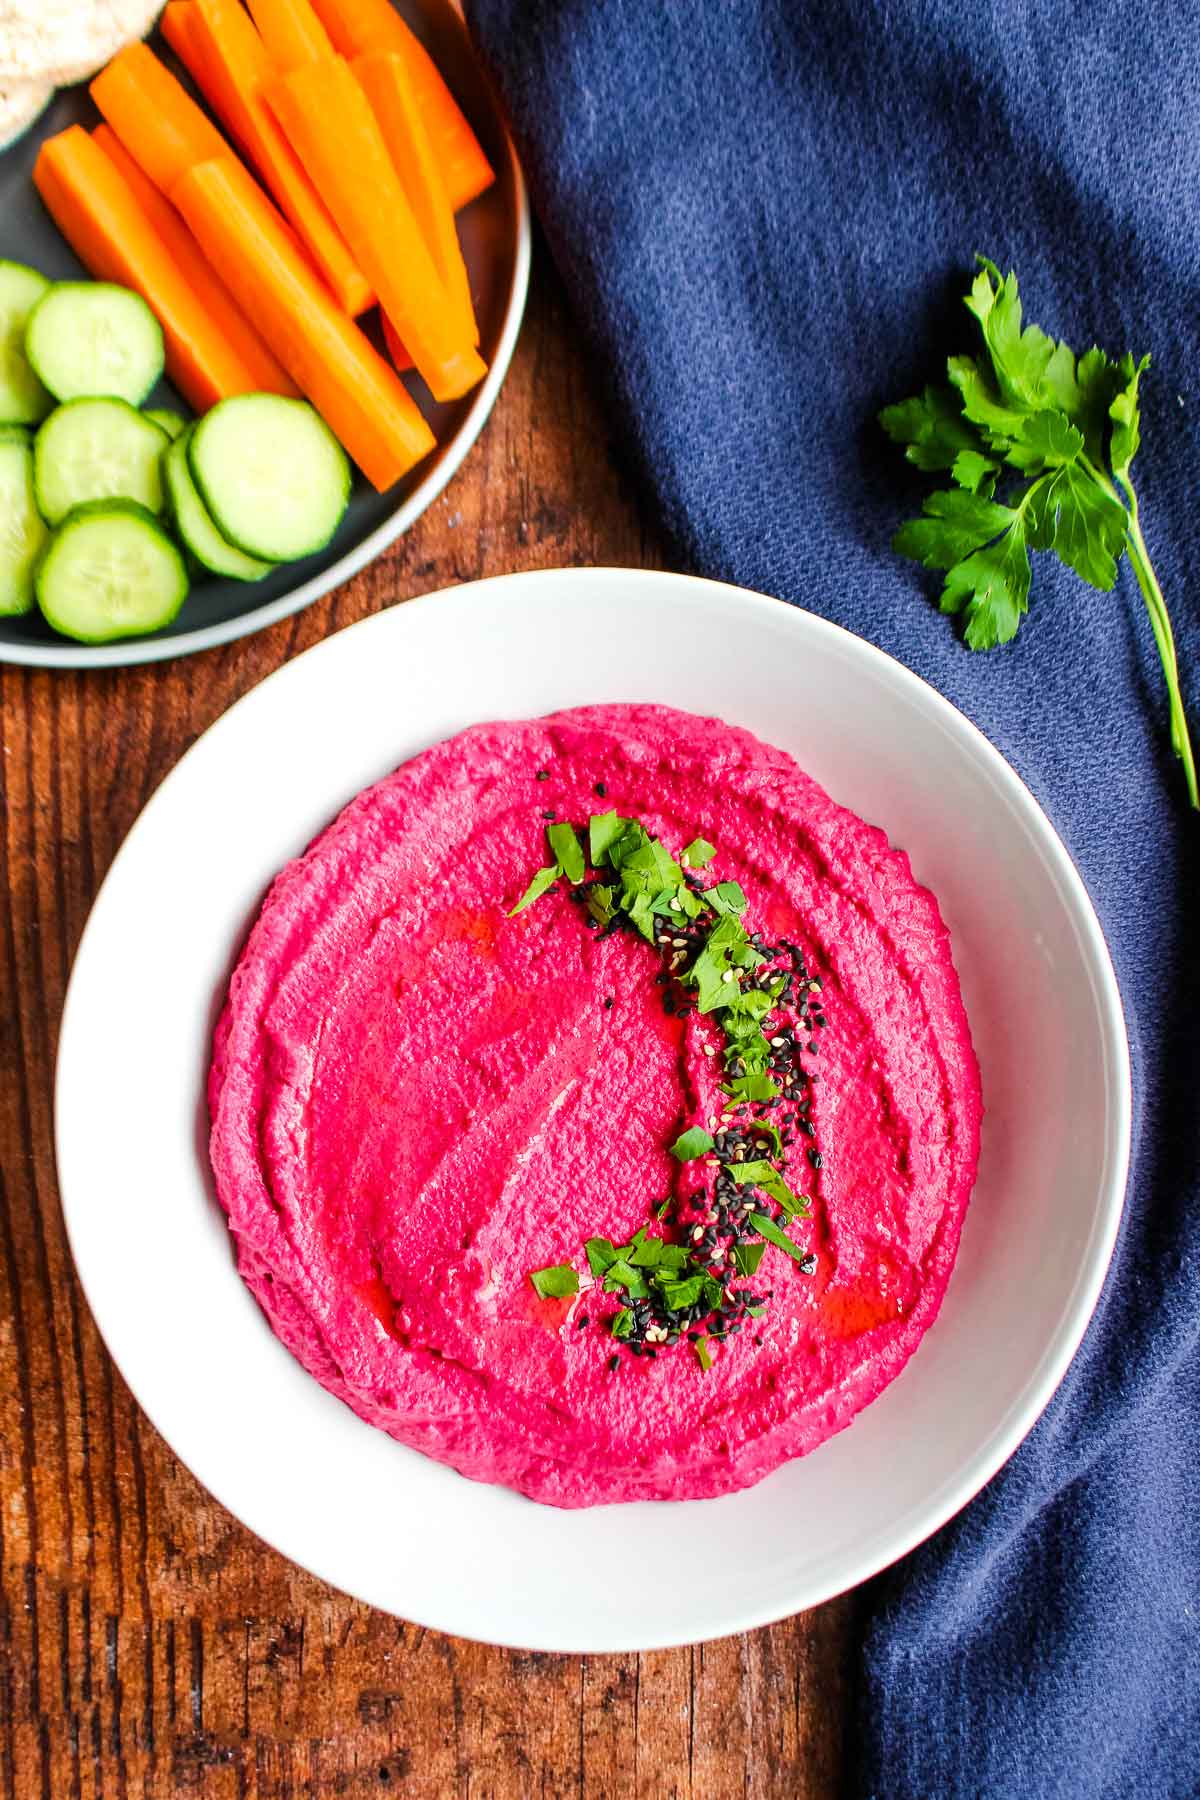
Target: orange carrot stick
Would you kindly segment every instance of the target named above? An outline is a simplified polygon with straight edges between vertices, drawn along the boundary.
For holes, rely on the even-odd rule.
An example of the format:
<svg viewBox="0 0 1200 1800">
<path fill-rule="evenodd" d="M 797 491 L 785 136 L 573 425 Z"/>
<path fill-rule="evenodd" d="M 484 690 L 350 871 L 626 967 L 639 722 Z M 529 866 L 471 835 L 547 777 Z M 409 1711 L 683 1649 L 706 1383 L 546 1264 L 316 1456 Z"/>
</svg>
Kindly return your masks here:
<svg viewBox="0 0 1200 1800">
<path fill-rule="evenodd" d="M 381 314 L 383 334 L 393 365 L 398 372 L 406 372 L 414 368 L 414 363 L 402 340 L 386 314 Z"/>
<path fill-rule="evenodd" d="M 94 277 L 130 287 L 142 295 L 163 325 L 167 374 L 194 409 L 202 412 L 230 395 L 258 391 L 294 394 L 296 389 L 234 305 L 179 220 L 130 158 L 125 163 L 157 203 L 154 210 L 143 204 L 143 196 L 101 146 L 77 125 L 42 143 L 33 172 L 34 183 L 61 232 Z M 157 207 L 171 215 L 171 230 L 161 231 Z"/>
<path fill-rule="evenodd" d="M 173 199 L 208 258 L 221 269 L 234 298 L 256 322 L 288 371 L 374 485 L 384 491 L 435 447 L 433 434 L 398 377 L 338 305 L 307 263 L 268 200 L 241 164 L 226 159 L 194 166 L 177 184 Z"/>
<path fill-rule="evenodd" d="M 363 312 L 374 302 L 371 287 L 264 99 L 264 85 L 274 77 L 274 66 L 250 18 L 234 0 L 183 0 L 193 15 L 179 34 L 178 53 L 210 105 L 251 159 L 339 303 L 353 316 Z"/>
<path fill-rule="evenodd" d="M 196 42 L 194 29 L 196 14 L 190 0 L 169 0 L 160 18 L 159 22 L 163 37 L 190 74 L 194 65 L 199 59 L 199 47 Z"/>
<path fill-rule="evenodd" d="M 324 27 L 308 0 L 247 0 L 250 12 L 277 71 L 288 72 L 306 62 L 325 60 L 335 52 Z"/>
<path fill-rule="evenodd" d="M 296 396 L 298 389 L 265 344 L 202 253 L 177 211 L 153 184 L 106 123 L 99 124 L 91 133 L 93 141 L 119 174 L 202 309 L 212 333 L 241 363 L 250 384 L 229 385 L 223 377 L 213 399 L 196 399 L 173 373 L 172 378 L 197 410 L 203 410 L 228 393 L 257 391 Z M 170 330 L 164 318 L 168 367 L 171 374 Z M 222 358 L 209 346 L 209 362 L 220 370 Z"/>
<path fill-rule="evenodd" d="M 477 347 L 479 335 L 471 297 L 470 282 L 459 242 L 454 215 L 425 125 L 417 108 L 405 59 L 393 52 L 373 52 L 354 60 L 351 66 L 369 102 L 449 301 L 458 313 L 464 337 Z"/>
<path fill-rule="evenodd" d="M 406 58 L 416 100 L 434 145 L 452 206 L 456 212 L 490 185 L 495 175 L 472 130 L 428 52 L 388 0 L 312 0 L 315 8 L 337 51 L 350 59 L 377 50 L 391 50 Z"/>
<path fill-rule="evenodd" d="M 475 386 L 487 371 L 447 297 L 367 99 L 345 60 L 336 57 L 320 64 L 306 64 L 277 79 L 268 90 L 271 104 L 353 251 L 434 397 L 442 402 L 458 398 Z"/>
<path fill-rule="evenodd" d="M 135 160 L 158 188 L 167 194 L 183 172 L 194 163 L 232 154 L 230 146 L 174 77 L 143 42 L 136 42 L 121 50 L 91 83 L 90 92 L 99 110 Z"/>
</svg>

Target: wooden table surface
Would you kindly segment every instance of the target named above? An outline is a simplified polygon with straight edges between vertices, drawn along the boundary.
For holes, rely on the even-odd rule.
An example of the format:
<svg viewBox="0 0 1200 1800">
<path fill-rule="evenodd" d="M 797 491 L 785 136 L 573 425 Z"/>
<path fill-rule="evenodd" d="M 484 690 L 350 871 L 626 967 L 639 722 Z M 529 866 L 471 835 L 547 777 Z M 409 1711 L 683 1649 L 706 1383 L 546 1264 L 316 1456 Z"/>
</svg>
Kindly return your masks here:
<svg viewBox="0 0 1200 1800">
<path fill-rule="evenodd" d="M 587 1659 L 507 1652 L 418 1629 L 343 1597 L 261 1545 L 198 1486 L 141 1415 L 101 1344 L 73 1272 L 59 1208 L 52 1151 L 51 1096 L 57 1025 L 70 964 L 97 887 L 144 801 L 199 733 L 270 671 L 340 626 L 419 592 L 508 570 L 569 564 L 661 565 L 670 551 L 639 508 L 552 273 L 540 257 L 522 342 L 491 423 L 448 492 L 388 554 L 348 585 L 292 620 L 229 647 L 162 665 L 82 674 L 1 669 L 4 940 L 0 946 L 0 1788 L 4 1800 L 188 1795 L 214 1800 L 373 1795 L 683 1797 L 783 1796 L 811 1800 L 839 1792 L 855 1603 L 849 1598 L 742 1638 L 660 1653 Z"/>
</svg>

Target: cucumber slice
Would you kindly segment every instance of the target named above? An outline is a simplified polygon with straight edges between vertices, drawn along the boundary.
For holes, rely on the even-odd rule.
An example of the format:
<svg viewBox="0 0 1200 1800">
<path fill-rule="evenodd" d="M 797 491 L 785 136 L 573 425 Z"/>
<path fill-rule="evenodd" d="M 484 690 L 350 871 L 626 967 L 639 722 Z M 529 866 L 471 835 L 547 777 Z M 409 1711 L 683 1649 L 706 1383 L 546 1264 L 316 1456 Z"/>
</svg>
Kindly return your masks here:
<svg viewBox="0 0 1200 1800">
<path fill-rule="evenodd" d="M 291 560 L 317 552 L 327 544 L 345 513 L 351 486 L 350 464 L 338 441 L 314 409 L 304 401 L 263 394 L 235 396 L 219 403 L 193 429 L 188 448 L 190 470 L 205 504 L 221 534 L 250 556 L 276 562 Z"/>
<path fill-rule="evenodd" d="M 164 510 L 160 465 L 168 440 L 164 431 L 124 400 L 97 398 L 71 401 L 57 408 L 38 430 L 34 450 L 34 480 L 39 509 L 50 525 L 57 525 L 72 507 L 91 500 L 132 499 L 156 513 Z"/>
<path fill-rule="evenodd" d="M 17 262 L 0 260 L 0 421 L 19 424 L 36 424 L 52 409 L 53 398 L 36 375 L 25 353 L 25 332 L 29 316 L 52 284 L 37 271 Z"/>
<path fill-rule="evenodd" d="M 27 434 L 4 431 L 0 435 L 0 617 L 28 613 L 34 606 L 34 566 L 49 534 L 36 506 L 33 479 L 33 454 Z"/>
<path fill-rule="evenodd" d="M 143 409 L 145 417 L 159 426 L 172 441 L 181 436 L 187 428 L 187 422 L 176 410 L 165 408 Z"/>
<path fill-rule="evenodd" d="M 164 364 L 164 344 L 161 326 L 146 302 L 130 289 L 100 282 L 64 282 L 53 285 L 31 311 L 25 330 L 25 352 L 36 374 L 60 402 L 82 397 L 111 396 L 139 405 L 161 375 Z"/>
<path fill-rule="evenodd" d="M 85 503 L 71 510 L 54 534 L 39 563 L 36 574 L 36 597 L 44 617 L 56 631 L 85 643 L 104 643 L 116 638 L 142 635 L 164 628 L 177 616 L 189 587 L 183 556 L 151 512 L 135 502 L 121 500 Z"/>
<path fill-rule="evenodd" d="M 33 437 L 32 432 L 22 425 L 0 425 L 0 444 L 17 443 L 32 447 Z"/>
<path fill-rule="evenodd" d="M 224 539 L 215 526 L 197 491 L 189 470 L 187 450 L 189 431 L 169 445 L 163 460 L 163 476 L 175 529 L 184 546 L 203 567 L 216 574 L 244 581 L 255 581 L 270 573 L 275 564 L 250 557 Z"/>
</svg>

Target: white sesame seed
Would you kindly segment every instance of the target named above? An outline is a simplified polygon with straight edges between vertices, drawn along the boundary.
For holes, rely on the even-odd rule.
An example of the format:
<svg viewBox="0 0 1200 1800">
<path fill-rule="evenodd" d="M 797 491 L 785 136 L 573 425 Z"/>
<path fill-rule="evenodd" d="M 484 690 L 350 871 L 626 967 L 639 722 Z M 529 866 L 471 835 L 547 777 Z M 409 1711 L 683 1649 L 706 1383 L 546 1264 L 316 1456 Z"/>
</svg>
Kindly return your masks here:
<svg viewBox="0 0 1200 1800">
<path fill-rule="evenodd" d="M 783 1036 L 775 1036 L 770 1041 L 772 1048 L 779 1048 L 783 1047 L 785 1040 Z"/>
<path fill-rule="evenodd" d="M 732 970 L 726 969 L 722 976 L 722 981 L 725 983 L 731 983 L 734 979 L 734 975 Z"/>
<path fill-rule="evenodd" d="M 707 1045 L 703 1047 L 703 1052 L 705 1056 L 711 1058 L 715 1056 L 716 1052 L 715 1047 Z"/>
<path fill-rule="evenodd" d="M 680 937 L 673 937 L 672 942 L 673 946 L 678 949 L 686 948 L 687 942 L 686 938 Z"/>
</svg>

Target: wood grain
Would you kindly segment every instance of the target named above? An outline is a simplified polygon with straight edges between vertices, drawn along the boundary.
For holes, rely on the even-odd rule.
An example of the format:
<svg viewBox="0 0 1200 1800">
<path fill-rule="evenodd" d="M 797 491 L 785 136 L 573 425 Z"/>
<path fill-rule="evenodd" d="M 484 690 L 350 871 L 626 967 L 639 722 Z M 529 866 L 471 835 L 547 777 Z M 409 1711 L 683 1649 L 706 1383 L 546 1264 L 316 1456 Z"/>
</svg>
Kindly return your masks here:
<svg viewBox="0 0 1200 1800">
<path fill-rule="evenodd" d="M 70 963 L 98 884 L 145 799 L 198 733 L 268 672 L 341 625 L 419 592 L 509 569 L 579 563 L 659 564 L 665 548 L 630 491 L 552 275 L 539 264 L 524 340 L 493 420 L 451 489 L 396 547 L 358 579 L 298 617 L 242 643 L 166 665 L 82 674 L 0 669 L 3 902 L 0 1011 L 0 1794 L 4 1800 L 79 1800 L 190 1796 L 204 1800 L 290 1800 L 294 1796 L 592 1796 L 596 1800 L 789 1796 L 809 1800 L 838 1792 L 854 1603 L 846 1600 L 740 1639 L 650 1655 L 583 1659 L 509 1653 L 423 1631 L 345 1599 L 264 1548 L 203 1492 L 143 1419 L 102 1347 L 72 1271 L 57 1198 L 52 1152 L 51 1091 L 57 1024 Z"/>
</svg>

